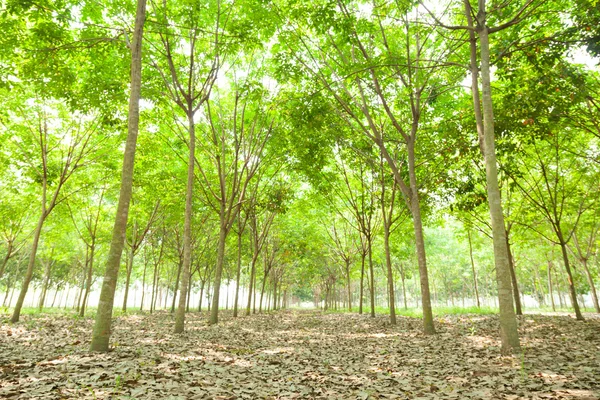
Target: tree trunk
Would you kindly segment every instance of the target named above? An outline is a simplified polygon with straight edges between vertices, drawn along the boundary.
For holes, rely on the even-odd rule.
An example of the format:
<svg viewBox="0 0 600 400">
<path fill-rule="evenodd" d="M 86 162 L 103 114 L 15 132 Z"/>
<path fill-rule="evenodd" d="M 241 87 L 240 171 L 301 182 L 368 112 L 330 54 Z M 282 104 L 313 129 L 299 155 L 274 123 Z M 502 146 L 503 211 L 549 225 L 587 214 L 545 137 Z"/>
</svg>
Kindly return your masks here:
<svg viewBox="0 0 600 400">
<path fill-rule="evenodd" d="M 27 268 L 20 293 L 11 318 L 11 322 L 14 323 L 19 321 L 20 315 L 28 288 L 32 278 L 35 265 L 36 255 L 42 228 L 46 217 L 45 206 L 43 206 L 41 214 L 34 232 L 32 245 L 31 246 L 29 260 Z"/>
<path fill-rule="evenodd" d="M 402 269 L 401 273 L 401 277 L 403 294 L 403 301 L 405 310 L 409 309 L 408 308 L 407 303 L 407 295 L 406 291 L 405 278 L 402 264 L 401 266 L 401 270 Z"/>
<path fill-rule="evenodd" d="M 190 310 L 190 303 L 191 295 L 193 284 L 193 274 L 190 274 L 190 281 L 188 285 L 189 287 L 187 292 L 186 307 L 186 312 L 189 312 Z"/>
<path fill-rule="evenodd" d="M 474 288 L 476 299 L 476 303 L 478 308 L 480 308 L 479 290 L 478 288 L 477 275 L 474 261 L 472 245 L 471 233 L 469 229 L 468 232 L 469 252 L 472 269 L 473 280 L 474 284 Z"/>
<path fill-rule="evenodd" d="M 174 289 L 170 313 L 174 313 L 175 309 L 175 305 L 177 296 L 177 292 L 179 288 L 179 284 L 181 273 L 183 261 L 182 259 L 181 262 L 178 263 L 178 267 Z M 189 289 L 188 292 L 190 292 Z"/>
<path fill-rule="evenodd" d="M 255 254 L 254 253 L 251 263 L 250 278 L 248 295 L 248 299 L 245 316 L 249 316 L 250 314 L 252 298 L 253 291 L 255 291 L 254 282 L 255 284 L 256 266 L 256 261 L 257 255 Z"/>
<path fill-rule="evenodd" d="M 95 238 L 93 238 L 90 247 L 90 253 L 88 262 L 89 264 L 87 270 L 86 282 L 84 295 L 82 304 L 79 309 L 79 316 L 84 318 L 86 306 L 90 294 L 92 279 L 94 259 L 95 247 Z"/>
<path fill-rule="evenodd" d="M 350 266 L 350 260 L 346 258 L 345 263 L 345 267 L 347 282 L 347 291 L 348 311 L 352 313 L 352 302 L 351 287 Z"/>
<path fill-rule="evenodd" d="M 389 303 L 390 321 L 391 325 L 396 325 L 395 303 L 394 282 L 392 267 L 391 254 L 389 242 L 389 238 L 390 234 L 389 230 L 389 226 L 390 225 L 386 224 L 384 234 L 384 242 L 386 261 L 387 270 L 387 274 L 389 293 L 388 299 Z"/>
<path fill-rule="evenodd" d="M 506 230 L 506 241 L 508 260 L 509 267 L 510 271 L 514 302 L 516 315 L 523 315 L 520 296 L 520 291 L 518 286 L 518 282 L 516 276 L 516 272 L 511 248 L 509 238 L 509 234 Z"/>
<path fill-rule="evenodd" d="M 240 281 L 241 273 L 242 239 L 242 231 L 238 223 L 238 249 L 237 254 L 236 277 L 236 286 L 234 302 L 233 315 L 235 319 L 238 315 L 238 305 L 239 297 Z M 239 213 L 237 218 L 240 218 Z"/>
<path fill-rule="evenodd" d="M 227 235 L 227 232 L 225 224 L 224 216 L 222 216 L 221 221 L 221 225 L 219 235 L 219 240 L 217 252 L 217 262 L 215 272 L 214 290 L 210 317 L 209 324 L 214 324 L 218 323 L 219 301 L 221 281 L 222 274 L 224 263 L 224 259 L 225 243 Z M 224 213 L 224 209 L 222 209 L 221 213 Z"/>
<path fill-rule="evenodd" d="M 485 0 L 479 0 L 476 28 L 480 44 L 482 92 L 481 103 L 479 96 L 476 40 L 473 31 L 470 31 L 471 49 L 471 68 L 473 101 L 478 133 L 484 157 L 486 176 L 487 195 L 492 227 L 493 244 L 496 272 L 496 280 L 498 291 L 499 316 L 501 333 L 502 352 L 509 353 L 520 352 L 520 346 L 516 318 L 513 303 L 510 272 L 506 242 L 505 226 L 498 180 L 497 163 L 496 159 L 493 106 L 491 92 L 489 38 L 486 23 Z M 470 27 L 473 27 L 471 12 L 469 1 L 465 0 L 465 13 Z"/>
<path fill-rule="evenodd" d="M 158 276 L 159 270 L 159 265 L 155 261 L 154 265 L 153 278 L 153 282 L 151 296 L 150 313 L 151 313 L 155 310 L 158 281 L 159 275 Z"/>
<path fill-rule="evenodd" d="M 127 311 L 127 305 L 130 281 L 133 266 L 135 251 L 134 246 L 136 244 L 132 243 L 128 254 L 126 266 L 126 276 L 125 289 L 122 308 L 122 311 L 125 312 Z M 133 243 L 135 240 L 135 235 L 132 241 Z"/>
<path fill-rule="evenodd" d="M 363 308 L 364 286 L 364 278 L 365 264 L 366 252 L 362 252 L 361 255 L 361 270 L 360 285 L 359 306 L 359 314 L 363 314 Z"/>
<path fill-rule="evenodd" d="M 591 295 L 593 303 L 596 313 L 600 313 L 600 307 L 596 290 L 594 283 L 593 278 L 589 270 L 588 264 L 588 260 L 583 258 L 582 263 L 583 267 L 590 287 Z"/>
<path fill-rule="evenodd" d="M 13 254 L 12 255 L 13 249 L 13 241 L 9 239 L 8 243 L 6 251 L 8 251 L 7 252 L 1 264 L 0 265 L 0 279 L 1 279 L 3 275 L 8 262 Z"/>
<path fill-rule="evenodd" d="M 556 310 L 553 294 L 553 288 L 551 270 L 552 265 L 551 261 L 548 261 L 548 269 L 547 273 L 548 285 L 549 294 L 553 311 L 555 312 Z"/>
<path fill-rule="evenodd" d="M 51 272 L 54 262 L 53 260 L 49 260 L 46 264 L 44 279 L 43 281 L 38 308 L 41 311 L 44 307 L 50 279 Z"/>
<path fill-rule="evenodd" d="M 410 205 L 414 228 L 416 249 L 418 261 L 420 280 L 423 315 L 424 331 L 425 334 L 435 334 L 435 329 L 433 321 L 433 316 L 431 304 L 425 246 L 423 231 L 418 188 L 416 179 L 415 164 L 414 144 L 412 140 L 407 144 L 409 173 L 411 194 Z"/>
<path fill-rule="evenodd" d="M 201 312 L 202 302 L 204 291 L 204 289 L 206 281 L 205 280 L 201 282 L 200 292 L 199 295 L 200 295 L 198 308 L 198 312 Z"/>
<path fill-rule="evenodd" d="M 141 299 L 140 312 L 141 310 L 142 312 L 144 303 L 146 286 L 146 280 L 147 264 L 147 260 L 145 255 L 144 259 L 143 279 L 142 280 L 142 295 Z M 148 253 L 143 253 L 146 255 Z"/>
<path fill-rule="evenodd" d="M 192 112 L 192 105 L 188 103 L 188 128 L 190 141 L 189 144 L 189 151 L 187 175 L 186 197 L 185 210 L 183 254 L 183 275 L 181 285 L 179 302 L 175 317 L 175 333 L 182 333 L 184 329 L 185 311 L 185 305 L 190 278 L 192 250 L 191 247 L 192 238 L 191 228 L 193 213 L 193 192 L 195 157 L 195 148 L 196 144 L 194 116 Z"/>
<path fill-rule="evenodd" d="M 262 311 L 263 298 L 264 296 L 266 281 L 267 277 L 265 272 L 265 274 L 262 281 L 260 298 L 259 305 L 259 313 L 263 312 Z"/>
<path fill-rule="evenodd" d="M 572 306 L 575 312 L 577 320 L 583 321 L 585 319 L 581 313 L 577 299 L 576 291 L 574 282 L 570 266 L 567 250 L 566 244 L 562 238 L 562 234 L 560 238 L 559 237 L 565 268 L 567 273 L 568 283 Z"/>
<path fill-rule="evenodd" d="M 120 194 L 107 263 L 91 344 L 91 351 L 99 351 L 104 352 L 108 351 L 115 291 L 124 243 L 130 202 L 132 191 L 133 174 L 135 153 L 139 124 L 139 103 L 141 91 L 141 62 L 143 27 L 146 13 L 146 0 L 138 0 L 137 5 L 135 25 L 131 48 L 131 86 L 128 116 L 128 133 L 126 143 L 122 170 Z"/>
<path fill-rule="evenodd" d="M 369 263 L 370 281 L 370 295 L 371 317 L 375 317 L 375 293 L 374 270 L 372 256 L 372 239 L 370 236 L 368 239 L 368 259 Z"/>
</svg>

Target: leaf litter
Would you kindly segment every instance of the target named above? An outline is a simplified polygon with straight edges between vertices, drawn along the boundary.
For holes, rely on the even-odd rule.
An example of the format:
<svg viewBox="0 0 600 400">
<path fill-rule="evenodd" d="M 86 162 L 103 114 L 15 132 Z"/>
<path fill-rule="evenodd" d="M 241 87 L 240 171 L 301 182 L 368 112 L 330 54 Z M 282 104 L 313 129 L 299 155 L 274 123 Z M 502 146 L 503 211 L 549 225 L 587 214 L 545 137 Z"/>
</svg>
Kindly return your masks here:
<svg viewBox="0 0 600 400">
<path fill-rule="evenodd" d="M 165 311 L 152 314 L 133 314 L 117 317 L 113 326 L 112 351 L 102 354 L 88 352 L 93 320 L 75 318 L 71 315 L 26 315 L 19 324 L 9 324 L 9 315 L 0 315 L 0 399 L 11 399 L 304 399 L 600 399 L 600 318 L 590 318 L 582 323 L 567 316 L 525 315 L 519 322 L 523 354 L 514 356 L 500 355 L 497 317 L 473 315 L 449 316 L 436 319 L 437 335 L 427 336 L 422 333 L 420 319 L 399 316 L 397 326 L 390 325 L 384 315 L 373 317 L 355 314 L 324 314 L 320 312 L 293 310 L 233 319 L 231 312 L 223 312 L 222 322 L 214 327 L 206 324 L 206 315 L 191 312 L 186 317 L 186 331 L 180 335 L 173 334 L 174 316 Z"/>
</svg>

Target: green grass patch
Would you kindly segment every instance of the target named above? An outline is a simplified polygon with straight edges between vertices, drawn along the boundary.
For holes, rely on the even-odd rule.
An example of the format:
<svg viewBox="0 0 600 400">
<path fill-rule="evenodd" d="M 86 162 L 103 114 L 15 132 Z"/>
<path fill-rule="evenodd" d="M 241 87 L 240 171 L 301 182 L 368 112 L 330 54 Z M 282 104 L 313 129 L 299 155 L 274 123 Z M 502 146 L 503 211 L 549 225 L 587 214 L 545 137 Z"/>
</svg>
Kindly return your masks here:
<svg viewBox="0 0 600 400">
<path fill-rule="evenodd" d="M 435 317 L 451 315 L 467 315 L 471 314 L 482 315 L 490 315 L 498 313 L 498 309 L 490 307 L 465 307 L 465 308 L 454 306 L 456 307 L 433 307 L 433 313 Z M 415 318 L 422 318 L 422 308 L 410 308 L 406 309 L 402 308 L 396 308 L 396 315 Z M 389 314 L 389 308 L 385 307 L 375 307 L 375 314 Z M 337 310 L 327 310 L 326 313 L 348 313 L 348 309 L 339 309 Z M 370 307 L 363 307 L 363 314 L 370 314 L 371 310 Z M 357 313 L 359 308 L 353 307 L 352 313 Z"/>
</svg>

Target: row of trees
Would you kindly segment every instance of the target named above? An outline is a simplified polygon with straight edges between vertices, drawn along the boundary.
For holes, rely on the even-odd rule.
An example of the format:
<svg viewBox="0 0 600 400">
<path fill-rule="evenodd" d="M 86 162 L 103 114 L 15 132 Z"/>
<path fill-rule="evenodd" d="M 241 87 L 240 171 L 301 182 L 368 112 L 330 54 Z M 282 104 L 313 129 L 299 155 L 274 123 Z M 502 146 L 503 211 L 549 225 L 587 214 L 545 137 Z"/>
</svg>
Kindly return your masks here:
<svg viewBox="0 0 600 400">
<path fill-rule="evenodd" d="M 211 293 L 210 323 L 218 323 L 222 284 L 235 281 L 234 315 L 250 314 L 253 297 L 259 292 L 258 310 L 262 310 L 265 293 L 271 293 L 274 308 L 288 303 L 293 291 L 307 299 L 307 288 L 322 297 L 326 307 L 370 308 L 372 316 L 379 301 L 389 308 L 391 324 L 396 322 L 397 288 L 402 288 L 403 303 L 418 294 L 426 334 L 435 332 L 431 299 L 470 298 L 479 306 L 481 292 L 498 295 L 503 350 L 519 351 L 517 322 L 523 290 L 546 302 L 541 276 L 546 271 L 550 301 L 564 274 L 572 308 L 582 320 L 578 296 L 589 291 L 594 307 L 600 312 L 594 286 L 597 275 L 598 115 L 598 72 L 569 60 L 570 48 L 586 45 L 594 52 L 593 14 L 552 2 L 450 2 L 443 7 L 422 2 L 228 2 L 147 4 L 141 0 L 125 11 L 119 3 L 87 2 L 72 11 L 63 5 L 10 3 L 1 18 L 7 33 L 1 45 L 9 50 L 3 57 L 3 96 L 1 168 L 3 256 L 0 277 L 6 295 L 21 284 L 12 319 L 17 322 L 32 280 L 42 286 L 39 306 L 44 306 L 49 288 L 77 284 L 77 308 L 83 316 L 95 281 L 104 276 L 91 349 L 107 351 L 118 278 L 123 281 L 123 309 L 127 308 L 130 285 L 141 280 L 143 294 L 151 286 L 150 310 L 154 308 L 161 286 L 169 293 L 177 332 L 182 332 L 193 286 Z M 477 255 L 487 237 L 493 241 L 493 254 Z M 242 285 L 248 298 L 239 299 Z M 552 278 L 561 263 L 561 275 Z"/>
</svg>

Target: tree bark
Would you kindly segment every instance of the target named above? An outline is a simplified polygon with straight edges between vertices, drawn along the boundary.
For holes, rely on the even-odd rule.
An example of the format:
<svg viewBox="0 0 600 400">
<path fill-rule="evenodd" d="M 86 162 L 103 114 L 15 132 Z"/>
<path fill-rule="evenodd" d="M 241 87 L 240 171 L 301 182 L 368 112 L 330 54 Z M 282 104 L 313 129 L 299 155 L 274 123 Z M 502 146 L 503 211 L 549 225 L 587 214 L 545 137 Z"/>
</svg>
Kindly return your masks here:
<svg viewBox="0 0 600 400">
<path fill-rule="evenodd" d="M 87 270 L 86 285 L 84 294 L 83 301 L 79 310 L 79 316 L 82 317 L 85 315 L 85 311 L 91 288 L 93 269 L 94 258 L 95 248 L 95 238 L 93 238 L 91 243 L 90 248 L 89 264 Z"/>
<path fill-rule="evenodd" d="M 130 250 L 127 257 L 126 268 L 126 276 L 125 289 L 122 308 L 122 311 L 125 312 L 127 311 L 127 305 L 129 290 L 131 274 L 132 272 L 135 252 L 134 247 L 136 243 L 132 243 Z M 132 241 L 135 242 L 135 234 Z"/>
<path fill-rule="evenodd" d="M 469 252 L 472 269 L 473 280 L 474 284 L 474 288 L 476 299 L 476 303 L 478 308 L 480 308 L 479 290 L 478 288 L 477 275 L 474 261 L 472 245 L 472 241 L 470 229 L 469 231 L 468 229 Z"/>
<path fill-rule="evenodd" d="M 192 103 L 188 104 L 188 113 L 189 151 L 187 175 L 186 197 L 185 210 L 183 256 L 183 275 L 181 285 L 179 302 L 175 317 L 175 333 L 182 333 L 184 329 L 185 310 L 188 286 L 189 286 L 191 266 L 191 234 L 191 228 L 193 213 L 193 192 L 195 157 L 195 150 L 196 142 L 194 116 L 192 112 Z"/>
<path fill-rule="evenodd" d="M 131 49 L 131 87 L 128 117 L 128 133 L 126 143 L 122 170 L 120 194 L 107 263 L 91 344 L 91 351 L 98 351 L 105 352 L 109 350 L 109 342 L 115 291 L 123 248 L 132 189 L 135 152 L 139 126 L 139 102 L 141 95 L 141 62 L 143 29 L 146 11 L 146 0 L 138 0 L 137 4 L 135 25 Z"/>
<path fill-rule="evenodd" d="M 512 289 L 507 250 L 504 218 L 499 187 L 495 146 L 494 121 L 493 106 L 491 92 L 489 35 L 486 18 L 485 0 L 478 0 L 477 26 L 474 27 L 469 0 L 464 0 L 465 6 L 465 13 L 470 29 L 469 34 L 470 38 L 472 87 L 473 102 L 479 140 L 485 163 L 487 194 L 491 220 L 498 295 L 499 314 L 501 333 L 502 352 L 509 353 L 520 352 L 520 346 L 516 318 L 513 304 Z M 475 34 L 472 29 L 475 29 L 479 37 L 481 62 L 482 96 L 480 101 L 478 80 L 479 70 L 477 63 L 477 45 Z"/>
<path fill-rule="evenodd" d="M 508 258 L 508 262 L 510 271 L 514 302 L 516 315 L 523 315 L 520 296 L 520 292 L 517 279 L 516 274 L 515 266 L 509 239 L 509 232 L 505 230 L 506 234 L 506 243 Z"/>
<path fill-rule="evenodd" d="M 175 284 L 174 289 L 172 302 L 171 307 L 171 311 L 169 312 L 173 313 L 175 311 L 175 307 L 177 295 L 177 292 L 179 288 L 179 283 L 181 275 L 183 260 L 180 260 L 182 261 L 178 263 L 178 268 L 176 276 Z M 191 292 L 189 289 L 187 293 Z M 187 302 L 186 304 L 186 310 L 187 308 Z"/>
<path fill-rule="evenodd" d="M 590 272 L 588 265 L 588 260 L 582 260 L 582 264 L 589 284 L 593 303 L 596 313 L 600 313 L 600 305 L 598 299 L 596 288 L 595 289 L 593 278 Z"/>
<path fill-rule="evenodd" d="M 238 308 L 239 294 L 240 284 L 241 270 L 242 248 L 242 236 L 243 232 L 241 228 L 241 224 L 238 222 L 238 241 L 237 239 L 238 246 L 237 253 L 236 276 L 236 286 L 234 302 L 233 315 L 235 319 L 238 315 Z M 241 214 L 238 211 L 238 221 Z"/>
<path fill-rule="evenodd" d="M 577 320 L 583 321 L 585 319 L 581 313 L 577 298 L 575 286 L 571 270 L 567 251 L 567 247 L 561 234 L 559 238 L 564 264 L 567 274 L 568 283 L 572 306 L 575 312 Z"/>
<path fill-rule="evenodd" d="M 213 287 L 213 297 L 210 317 L 209 324 L 214 324 L 218 323 L 219 300 L 220 292 L 221 280 L 224 263 L 225 242 L 227 235 L 227 230 L 225 225 L 226 221 L 222 220 L 219 235 L 219 240 L 217 252 L 217 262 L 215 270 L 215 279 Z"/>
<path fill-rule="evenodd" d="M 361 270 L 360 285 L 359 306 L 359 314 L 363 314 L 363 308 L 364 286 L 364 277 L 365 265 L 366 253 L 363 251 L 361 254 Z"/>
<path fill-rule="evenodd" d="M 389 238 L 390 234 L 389 230 L 389 226 L 386 226 L 384 234 L 384 242 L 386 261 L 389 292 L 388 300 L 389 300 L 390 323 L 393 325 L 397 324 L 395 309 L 395 303 L 394 282 L 391 257 L 391 252 L 389 242 Z"/>
<path fill-rule="evenodd" d="M 420 280 L 424 329 L 425 334 L 434 334 L 435 330 L 432 311 L 426 257 L 425 244 L 424 240 L 420 204 L 415 168 L 415 163 L 414 144 L 412 140 L 407 143 L 410 186 L 411 191 L 410 206 L 413 222 L 415 236 L 416 252 L 417 252 Z"/>
<path fill-rule="evenodd" d="M 249 283 L 248 299 L 245 316 L 249 316 L 250 314 L 252 300 L 252 295 L 254 290 L 255 292 L 255 288 L 256 264 L 256 255 L 253 255 L 251 262 L 250 278 Z"/>
<path fill-rule="evenodd" d="M 52 272 L 52 266 L 54 265 L 54 261 L 52 260 L 48 260 L 46 264 L 44 279 L 42 286 L 38 308 L 40 311 L 44 308 L 47 293 L 50 280 L 51 270 Z"/>
<path fill-rule="evenodd" d="M 369 276 L 370 282 L 370 297 L 371 317 L 375 317 L 375 293 L 374 270 L 372 256 L 372 237 L 368 237 L 368 256 L 369 266 L 370 278 Z"/>
<path fill-rule="evenodd" d="M 35 264 L 37 250 L 42 228 L 46 217 L 45 206 L 45 199 L 43 199 L 44 205 L 33 236 L 33 241 L 31 246 L 29 260 L 27 268 L 20 293 L 11 318 L 11 322 L 14 323 L 19 321 L 20 315 L 28 288 L 32 278 Z"/>
</svg>

